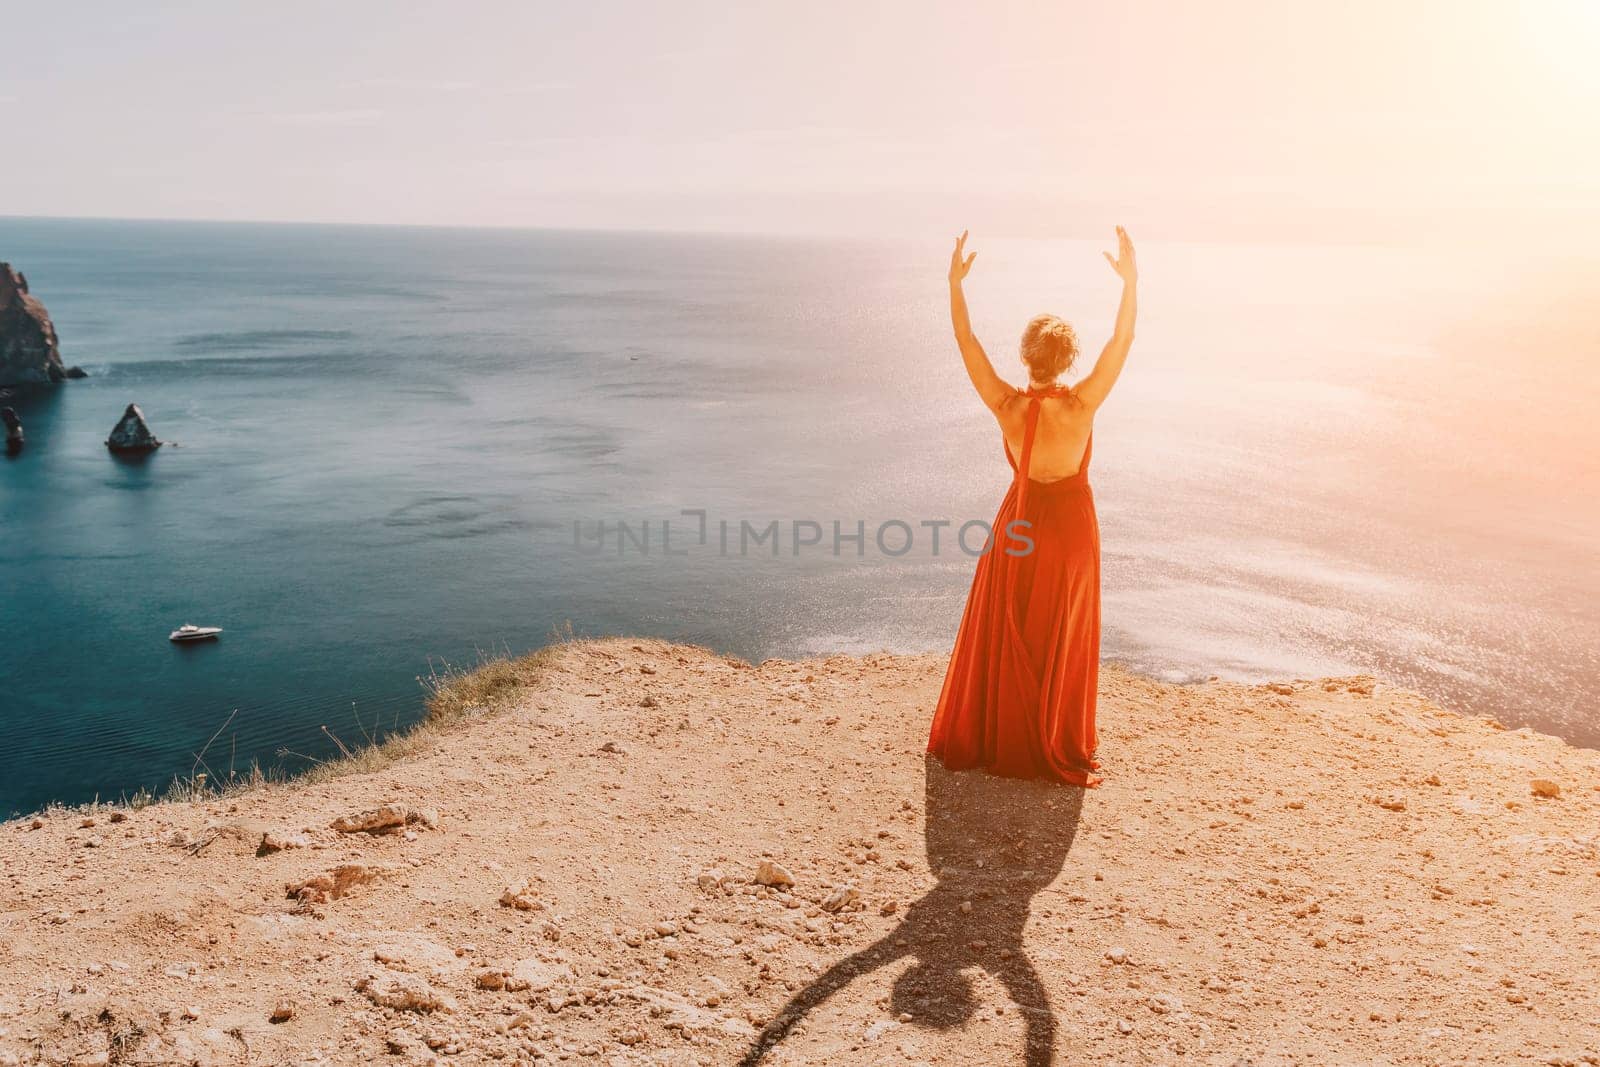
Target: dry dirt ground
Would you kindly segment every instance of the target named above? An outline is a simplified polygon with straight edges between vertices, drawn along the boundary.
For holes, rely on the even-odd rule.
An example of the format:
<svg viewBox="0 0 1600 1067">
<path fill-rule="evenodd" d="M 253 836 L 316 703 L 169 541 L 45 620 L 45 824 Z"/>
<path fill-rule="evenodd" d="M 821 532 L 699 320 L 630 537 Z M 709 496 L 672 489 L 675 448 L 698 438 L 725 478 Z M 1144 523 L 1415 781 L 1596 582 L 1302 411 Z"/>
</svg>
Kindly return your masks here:
<svg viewBox="0 0 1600 1067">
<path fill-rule="evenodd" d="M 1446 711 L 1361 677 L 1277 685 L 1166 685 L 1111 670 L 1102 678 L 1104 785 L 1090 792 L 928 768 L 922 747 L 943 664 L 937 657 L 842 657 L 747 666 L 704 651 L 645 640 L 569 643 L 507 709 L 462 721 L 422 755 L 379 771 L 203 802 L 53 813 L 0 826 L 0 1064 L 574 1063 L 641 1064 L 1600 1063 L 1600 753 Z M 1535 796 L 1535 780 L 1554 782 L 1559 796 Z"/>
</svg>

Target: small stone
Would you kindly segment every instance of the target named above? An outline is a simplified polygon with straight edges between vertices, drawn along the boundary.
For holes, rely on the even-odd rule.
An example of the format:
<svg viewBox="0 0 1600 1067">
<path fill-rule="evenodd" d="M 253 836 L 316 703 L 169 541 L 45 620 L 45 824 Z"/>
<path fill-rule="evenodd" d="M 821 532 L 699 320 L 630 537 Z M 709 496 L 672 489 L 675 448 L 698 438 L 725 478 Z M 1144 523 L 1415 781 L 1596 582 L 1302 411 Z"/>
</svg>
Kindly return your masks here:
<svg viewBox="0 0 1600 1067">
<path fill-rule="evenodd" d="M 1398 795 L 1385 795 L 1372 797 L 1373 803 L 1386 810 L 1398 812 L 1405 811 L 1407 806 L 1405 797 Z"/>
<path fill-rule="evenodd" d="M 45 824 L 43 818 L 36 817 L 31 820 L 30 825 L 30 830 L 37 830 L 43 828 Z"/>
<path fill-rule="evenodd" d="M 702 871 L 698 874 L 696 880 L 697 886 L 704 890 L 713 890 L 721 888 L 725 880 L 725 876 L 721 870 L 714 868 Z"/>
<path fill-rule="evenodd" d="M 898 902 L 891 899 L 883 903 L 879 910 L 880 915 L 887 917 L 895 914 L 898 910 Z"/>
<path fill-rule="evenodd" d="M 791 872 L 781 865 L 769 859 L 762 859 L 758 865 L 753 881 L 758 884 L 773 887 L 791 887 L 796 884 L 795 879 Z"/>
<path fill-rule="evenodd" d="M 276 1002 L 269 1016 L 269 1021 L 274 1024 L 285 1023 L 294 1017 L 295 1011 L 295 1006 L 291 1000 L 283 999 Z"/>
<path fill-rule="evenodd" d="M 544 906 L 534 895 L 528 882 L 525 880 L 505 889 L 499 897 L 499 903 L 503 906 L 522 911 L 542 910 Z"/>
<path fill-rule="evenodd" d="M 330 825 L 333 830 L 342 833 L 352 833 L 363 832 L 373 834 L 397 833 L 407 822 L 407 812 L 399 806 L 387 804 L 376 808 L 337 818 Z"/>
<path fill-rule="evenodd" d="M 1162 993 L 1153 995 L 1148 1002 L 1150 1009 L 1157 1014 L 1167 1014 L 1182 1010 L 1181 1000 L 1173 994 Z"/>
<path fill-rule="evenodd" d="M 1114 964 L 1123 964 L 1127 961 L 1128 955 L 1125 948 L 1118 946 L 1110 949 L 1106 952 L 1105 957 Z"/>
<path fill-rule="evenodd" d="M 970 914 L 973 909 L 973 903 L 969 900 L 962 900 L 959 905 L 959 909 L 962 914 Z"/>
<path fill-rule="evenodd" d="M 325 903 L 343 896 L 356 886 L 373 882 L 383 873 L 383 869 L 360 864 L 343 864 L 324 874 L 310 878 L 298 883 L 290 883 L 286 887 L 288 897 L 299 900 L 303 904 Z"/>
<path fill-rule="evenodd" d="M 1551 799 L 1559 798 L 1561 794 L 1560 785 L 1550 779 L 1532 779 L 1530 784 L 1532 792 L 1536 797 Z"/>
<path fill-rule="evenodd" d="M 369 975 L 356 984 L 357 991 L 365 994 L 375 1005 L 397 1011 L 408 1011 L 418 1013 L 429 1013 L 440 1010 L 450 1010 L 450 1005 L 427 982 L 416 976 L 407 974 L 382 977 Z"/>
<path fill-rule="evenodd" d="M 604 753 L 620 755 L 626 755 L 626 750 L 615 741 L 607 741 L 599 747 L 598 751 Z"/>
<path fill-rule="evenodd" d="M 284 850 L 308 847 L 310 843 L 309 838 L 302 834 L 293 834 L 276 831 L 267 831 L 263 835 L 256 852 L 257 856 L 263 856 Z"/>
<path fill-rule="evenodd" d="M 1116 1028 L 1119 1033 L 1125 1035 L 1131 1034 L 1134 1029 L 1132 1022 L 1124 1018 L 1116 1020 Z"/>
<path fill-rule="evenodd" d="M 831 913 L 837 912 L 857 902 L 860 897 L 860 891 L 855 887 L 849 884 L 835 888 L 821 903 L 822 909 Z"/>
</svg>

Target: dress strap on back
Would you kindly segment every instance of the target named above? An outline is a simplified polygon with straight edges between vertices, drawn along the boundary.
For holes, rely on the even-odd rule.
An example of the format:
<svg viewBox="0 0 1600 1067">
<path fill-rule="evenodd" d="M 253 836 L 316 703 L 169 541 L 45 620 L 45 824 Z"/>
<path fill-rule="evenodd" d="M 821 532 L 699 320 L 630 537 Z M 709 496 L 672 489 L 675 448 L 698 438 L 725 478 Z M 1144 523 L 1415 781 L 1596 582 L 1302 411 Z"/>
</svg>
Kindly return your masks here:
<svg viewBox="0 0 1600 1067">
<path fill-rule="evenodd" d="M 1025 508 L 1032 448 L 1034 443 L 1041 406 L 1039 396 L 1032 394 L 1030 389 L 1025 421 L 1025 428 L 1022 449 L 1016 467 L 1016 484 L 1017 490 L 1015 510 L 1016 517 L 1020 518 L 1026 515 Z"/>
</svg>

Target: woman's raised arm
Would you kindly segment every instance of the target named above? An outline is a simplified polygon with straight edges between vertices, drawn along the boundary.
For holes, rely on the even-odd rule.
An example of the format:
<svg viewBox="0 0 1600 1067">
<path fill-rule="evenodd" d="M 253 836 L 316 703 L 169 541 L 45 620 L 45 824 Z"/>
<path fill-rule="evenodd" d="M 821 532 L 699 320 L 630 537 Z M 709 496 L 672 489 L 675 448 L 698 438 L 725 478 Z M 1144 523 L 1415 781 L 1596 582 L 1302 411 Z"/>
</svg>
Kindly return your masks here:
<svg viewBox="0 0 1600 1067">
<path fill-rule="evenodd" d="M 1072 390 L 1082 403 L 1094 410 L 1103 403 L 1122 371 L 1134 338 L 1134 328 L 1137 311 L 1137 267 L 1134 248 L 1126 231 L 1118 225 L 1119 252 L 1117 257 L 1103 253 L 1124 284 L 1113 335 L 1104 348 L 1091 373 Z"/>
<path fill-rule="evenodd" d="M 980 398 L 991 411 L 998 413 L 1000 407 L 1016 393 L 1015 389 L 998 376 L 984 350 L 972 331 L 962 284 L 977 254 L 965 255 L 964 247 L 968 232 L 964 231 L 956 240 L 949 267 L 950 307 L 952 325 L 967 373 Z"/>
</svg>

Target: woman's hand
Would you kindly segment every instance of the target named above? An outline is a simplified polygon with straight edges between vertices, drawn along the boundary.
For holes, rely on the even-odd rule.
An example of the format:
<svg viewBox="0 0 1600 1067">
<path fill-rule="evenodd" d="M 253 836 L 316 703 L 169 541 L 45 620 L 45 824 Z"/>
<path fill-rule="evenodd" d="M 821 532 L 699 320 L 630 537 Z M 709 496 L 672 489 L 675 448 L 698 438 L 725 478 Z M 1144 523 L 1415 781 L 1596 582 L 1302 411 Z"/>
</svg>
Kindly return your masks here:
<svg viewBox="0 0 1600 1067">
<path fill-rule="evenodd" d="M 965 230 L 956 240 L 950 263 L 948 277 L 950 284 L 959 285 L 964 279 L 969 271 L 976 256 L 975 252 L 964 256 L 964 245 L 968 234 Z"/>
<path fill-rule="evenodd" d="M 1116 258 L 1109 252 L 1103 253 L 1107 261 L 1125 284 L 1131 285 L 1137 282 L 1137 267 L 1134 249 L 1131 240 L 1123 227 L 1117 225 L 1116 230 L 1119 242 L 1119 250 Z"/>
</svg>

